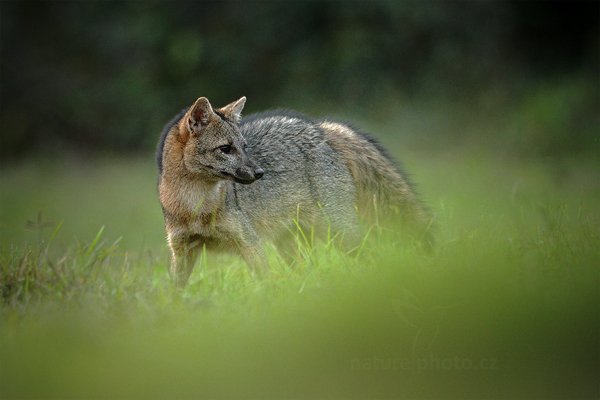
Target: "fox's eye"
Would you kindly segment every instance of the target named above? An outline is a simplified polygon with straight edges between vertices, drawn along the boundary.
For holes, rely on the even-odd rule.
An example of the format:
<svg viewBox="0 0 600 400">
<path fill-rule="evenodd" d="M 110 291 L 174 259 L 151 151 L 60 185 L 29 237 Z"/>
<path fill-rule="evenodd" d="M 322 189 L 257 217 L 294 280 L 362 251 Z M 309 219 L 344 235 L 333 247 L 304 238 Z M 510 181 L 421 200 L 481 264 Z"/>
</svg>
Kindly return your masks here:
<svg viewBox="0 0 600 400">
<path fill-rule="evenodd" d="M 223 145 L 218 148 L 221 152 L 225 154 L 229 154 L 231 152 L 232 148 L 232 146 L 230 145 Z"/>
</svg>

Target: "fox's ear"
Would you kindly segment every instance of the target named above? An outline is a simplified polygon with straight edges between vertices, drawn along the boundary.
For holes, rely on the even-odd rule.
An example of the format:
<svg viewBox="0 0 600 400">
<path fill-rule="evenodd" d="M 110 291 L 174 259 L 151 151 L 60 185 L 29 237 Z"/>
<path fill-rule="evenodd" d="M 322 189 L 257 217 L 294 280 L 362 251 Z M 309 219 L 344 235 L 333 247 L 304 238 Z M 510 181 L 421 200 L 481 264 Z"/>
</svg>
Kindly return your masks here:
<svg viewBox="0 0 600 400">
<path fill-rule="evenodd" d="M 199 133 L 202 126 L 206 126 L 209 122 L 214 112 L 210 103 L 206 97 L 199 97 L 196 101 L 190 110 L 189 114 L 188 123 L 188 127 L 191 132 Z"/>
<path fill-rule="evenodd" d="M 244 107 L 246 101 L 246 97 L 244 96 L 239 99 L 225 106 L 220 109 L 223 113 L 223 114 L 231 119 L 235 122 L 238 123 L 241 117 L 241 113 Z"/>
</svg>

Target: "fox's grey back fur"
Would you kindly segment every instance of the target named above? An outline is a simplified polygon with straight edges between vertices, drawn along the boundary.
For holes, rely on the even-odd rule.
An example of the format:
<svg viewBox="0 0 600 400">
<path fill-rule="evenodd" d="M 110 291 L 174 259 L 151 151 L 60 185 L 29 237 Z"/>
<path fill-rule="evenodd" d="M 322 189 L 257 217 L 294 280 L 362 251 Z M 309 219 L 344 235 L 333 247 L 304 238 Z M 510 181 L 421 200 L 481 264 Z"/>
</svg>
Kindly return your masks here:
<svg viewBox="0 0 600 400">
<path fill-rule="evenodd" d="M 303 225 L 324 228 L 329 225 L 336 231 L 343 232 L 351 237 L 357 235 L 357 221 L 354 206 L 356 192 L 350 172 L 346 167 L 341 155 L 330 146 L 324 131 L 306 117 L 293 113 L 280 111 L 254 115 L 242 121 L 239 129 L 249 143 L 248 153 L 266 172 L 263 178 L 250 185 L 238 188 L 239 207 L 252 210 L 255 223 L 266 234 L 278 236 L 289 230 L 293 220 L 299 217 Z"/>
<path fill-rule="evenodd" d="M 249 164 L 260 169 L 262 177 L 249 184 L 239 184 L 236 179 L 205 179 L 200 175 L 189 174 L 180 163 L 176 173 L 187 177 L 173 176 L 169 152 L 176 142 L 172 137 L 182 125 L 182 120 L 190 111 L 185 109 L 168 124 L 162 134 L 157 154 L 159 173 L 159 187 L 169 241 L 173 254 L 172 274 L 177 284 L 183 287 L 191 269 L 190 264 L 181 272 L 181 259 L 193 264 L 194 258 L 192 247 L 200 245 L 237 251 L 251 264 L 263 263 L 262 245 L 264 239 L 282 243 L 299 226 L 336 234 L 348 245 L 357 244 L 360 237 L 359 214 L 372 221 L 378 212 L 388 218 L 388 211 L 397 212 L 408 223 L 425 232 L 430 219 L 407 180 L 394 163 L 373 140 L 345 124 L 332 121 L 314 121 L 298 113 L 287 111 L 274 111 L 252 115 L 241 120 L 237 129 L 228 130 L 230 139 L 247 146 L 238 150 Z M 180 217 L 172 199 L 194 196 L 189 191 L 207 191 L 197 194 L 197 198 L 212 204 L 213 219 L 201 215 Z M 215 140 L 201 136 L 199 140 Z"/>
</svg>

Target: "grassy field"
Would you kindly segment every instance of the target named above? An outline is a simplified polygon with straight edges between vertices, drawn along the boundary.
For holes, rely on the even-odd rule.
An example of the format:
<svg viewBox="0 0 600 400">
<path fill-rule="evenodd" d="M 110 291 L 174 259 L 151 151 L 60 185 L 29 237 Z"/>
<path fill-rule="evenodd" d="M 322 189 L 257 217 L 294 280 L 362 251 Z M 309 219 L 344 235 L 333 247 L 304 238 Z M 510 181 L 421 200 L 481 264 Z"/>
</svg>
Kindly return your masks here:
<svg viewBox="0 0 600 400">
<path fill-rule="evenodd" d="M 155 190 L 156 176 L 151 157 L 33 160 L 0 169 L 0 398 L 371 398 L 598 398 L 600 303 L 600 177 L 597 159 L 525 160 L 494 153 L 491 148 L 456 148 L 400 155 L 438 219 L 438 244 L 434 255 L 424 255 L 407 244 L 368 240 L 361 255 L 350 256 L 322 242 L 305 251 L 304 260 L 291 268 L 271 252 L 273 270 L 266 278 L 254 278 L 237 257 L 205 254 L 182 295 L 172 292 L 166 271 L 168 261 L 161 216 Z"/>
</svg>

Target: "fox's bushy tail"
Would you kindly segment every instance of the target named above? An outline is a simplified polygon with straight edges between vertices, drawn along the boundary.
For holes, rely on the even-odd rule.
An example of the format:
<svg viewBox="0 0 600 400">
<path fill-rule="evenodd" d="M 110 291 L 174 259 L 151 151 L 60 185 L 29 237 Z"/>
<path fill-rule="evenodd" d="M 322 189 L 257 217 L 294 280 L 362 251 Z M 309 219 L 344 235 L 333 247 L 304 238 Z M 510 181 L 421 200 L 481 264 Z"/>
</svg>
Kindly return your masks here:
<svg viewBox="0 0 600 400">
<path fill-rule="evenodd" d="M 357 205 L 359 213 L 367 223 L 385 226 L 387 221 L 400 221 L 409 233 L 419 239 L 428 247 L 433 246 L 432 231 L 432 215 L 419 199 L 406 175 L 402 172 L 381 146 L 369 137 L 344 124 L 337 122 L 323 121 L 318 124 L 326 134 L 326 139 L 331 147 L 340 154 L 348 167 L 353 177 L 357 193 Z"/>
</svg>

